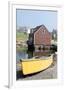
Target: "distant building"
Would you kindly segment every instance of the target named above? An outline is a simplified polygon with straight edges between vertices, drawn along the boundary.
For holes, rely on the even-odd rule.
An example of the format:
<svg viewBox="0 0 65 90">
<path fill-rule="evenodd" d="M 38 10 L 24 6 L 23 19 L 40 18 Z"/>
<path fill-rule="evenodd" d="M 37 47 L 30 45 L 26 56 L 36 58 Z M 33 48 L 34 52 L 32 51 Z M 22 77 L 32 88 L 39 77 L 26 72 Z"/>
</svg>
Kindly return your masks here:
<svg viewBox="0 0 65 90">
<path fill-rule="evenodd" d="M 18 27 L 17 30 L 17 32 L 22 32 L 27 33 L 28 29 L 27 27 Z"/>
<path fill-rule="evenodd" d="M 29 43 L 28 44 L 32 45 L 33 44 L 35 48 L 39 48 L 39 47 L 43 48 L 45 45 L 45 47 L 49 47 L 51 45 L 51 41 L 52 37 L 51 34 L 44 25 L 40 25 L 40 26 L 35 27 L 37 28 L 32 28 L 30 33 L 29 36 L 29 42 L 28 40 Z"/>
<path fill-rule="evenodd" d="M 30 28 L 28 28 L 27 31 L 28 34 L 30 34 Z"/>
</svg>

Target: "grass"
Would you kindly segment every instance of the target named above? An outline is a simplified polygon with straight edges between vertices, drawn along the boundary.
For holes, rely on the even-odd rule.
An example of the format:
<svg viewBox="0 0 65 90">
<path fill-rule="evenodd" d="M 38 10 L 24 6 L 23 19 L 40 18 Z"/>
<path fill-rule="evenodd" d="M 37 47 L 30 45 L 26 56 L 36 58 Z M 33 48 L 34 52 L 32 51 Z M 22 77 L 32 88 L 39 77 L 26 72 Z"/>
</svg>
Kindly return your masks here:
<svg viewBox="0 0 65 90">
<path fill-rule="evenodd" d="M 27 47 L 20 47 L 15 49 L 18 51 L 27 51 Z"/>
<path fill-rule="evenodd" d="M 22 42 L 26 42 L 28 38 L 28 34 L 23 32 L 18 32 L 17 30 L 16 35 L 16 40 L 20 42 L 21 39 Z M 26 51 L 27 49 L 27 47 L 19 47 L 15 49 L 18 51 Z"/>
<path fill-rule="evenodd" d="M 23 32 L 16 32 L 16 40 L 19 40 L 26 41 L 28 37 L 28 34 Z"/>
</svg>

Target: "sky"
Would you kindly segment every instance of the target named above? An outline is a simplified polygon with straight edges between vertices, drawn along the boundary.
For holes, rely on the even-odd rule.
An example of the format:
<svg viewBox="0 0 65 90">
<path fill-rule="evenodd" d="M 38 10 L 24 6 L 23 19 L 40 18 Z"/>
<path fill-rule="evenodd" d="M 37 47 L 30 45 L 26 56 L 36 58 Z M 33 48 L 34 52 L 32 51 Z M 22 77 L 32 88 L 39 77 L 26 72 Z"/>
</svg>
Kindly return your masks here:
<svg viewBox="0 0 65 90">
<path fill-rule="evenodd" d="M 42 11 L 36 10 L 29 10 L 17 9 L 16 12 L 16 25 L 17 27 L 21 27 L 25 26 L 31 28 L 35 28 L 37 26 L 42 25 L 42 24 L 46 26 L 47 30 L 48 29 L 51 33 L 53 29 L 56 29 L 57 31 L 57 11 L 52 11 L 40 10 Z"/>
</svg>

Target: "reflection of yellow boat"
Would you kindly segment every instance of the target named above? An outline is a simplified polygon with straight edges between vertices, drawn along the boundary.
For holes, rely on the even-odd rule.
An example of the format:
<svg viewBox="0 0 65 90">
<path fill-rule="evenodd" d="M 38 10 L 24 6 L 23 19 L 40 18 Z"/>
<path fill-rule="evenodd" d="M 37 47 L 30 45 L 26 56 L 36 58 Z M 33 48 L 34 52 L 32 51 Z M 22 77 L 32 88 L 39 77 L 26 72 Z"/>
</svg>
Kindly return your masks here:
<svg viewBox="0 0 65 90">
<path fill-rule="evenodd" d="M 52 64 L 53 60 L 53 56 L 48 56 L 50 57 L 43 58 L 39 58 L 25 59 L 21 60 L 20 64 L 18 65 L 21 66 L 23 74 L 24 75 L 33 74 L 41 71 L 46 69 Z"/>
</svg>

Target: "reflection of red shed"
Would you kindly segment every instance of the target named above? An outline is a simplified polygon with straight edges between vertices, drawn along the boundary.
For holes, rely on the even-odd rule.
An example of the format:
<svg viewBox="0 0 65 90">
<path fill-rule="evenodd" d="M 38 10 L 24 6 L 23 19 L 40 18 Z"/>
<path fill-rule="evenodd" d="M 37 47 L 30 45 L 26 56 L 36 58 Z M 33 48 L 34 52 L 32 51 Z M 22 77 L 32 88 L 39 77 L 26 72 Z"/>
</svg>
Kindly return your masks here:
<svg viewBox="0 0 65 90">
<path fill-rule="evenodd" d="M 35 28 L 36 30 L 34 32 L 34 45 L 51 45 L 51 34 L 50 33 L 44 25 L 41 25 Z"/>
</svg>

